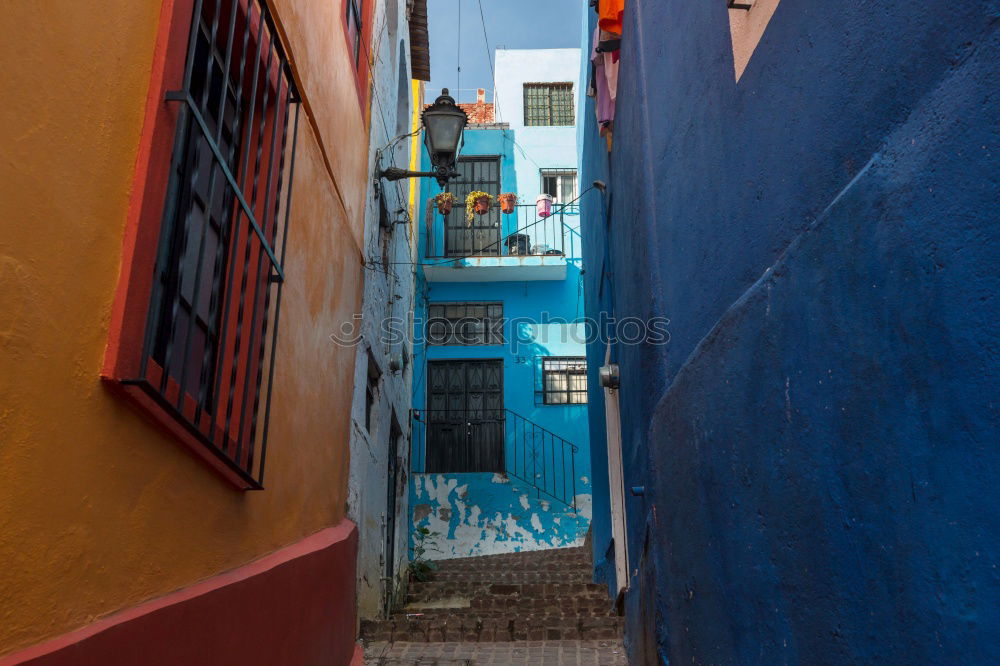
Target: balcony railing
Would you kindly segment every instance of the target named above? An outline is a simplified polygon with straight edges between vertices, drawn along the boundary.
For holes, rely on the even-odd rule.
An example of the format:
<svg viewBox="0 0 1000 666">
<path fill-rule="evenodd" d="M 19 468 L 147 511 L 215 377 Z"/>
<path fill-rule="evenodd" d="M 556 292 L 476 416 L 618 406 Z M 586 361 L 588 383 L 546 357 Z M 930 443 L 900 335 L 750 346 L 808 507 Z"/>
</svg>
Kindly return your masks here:
<svg viewBox="0 0 1000 666">
<path fill-rule="evenodd" d="M 483 215 L 475 215 L 471 221 L 467 220 L 464 205 L 456 205 L 448 216 L 442 216 L 435 207 L 433 214 L 433 224 L 430 230 L 425 256 L 431 259 L 445 259 L 461 257 L 563 256 L 577 259 L 580 255 L 579 206 L 553 204 L 551 216 L 539 216 L 535 205 L 518 204 L 510 214 L 502 213 L 495 201 L 490 211 Z"/>
<path fill-rule="evenodd" d="M 413 473 L 462 473 L 467 472 L 502 473 L 528 484 L 539 498 L 554 501 L 576 509 L 576 455 L 579 450 L 577 446 L 537 424 L 508 409 L 498 408 L 474 409 L 413 410 L 412 448 L 411 463 Z"/>
</svg>

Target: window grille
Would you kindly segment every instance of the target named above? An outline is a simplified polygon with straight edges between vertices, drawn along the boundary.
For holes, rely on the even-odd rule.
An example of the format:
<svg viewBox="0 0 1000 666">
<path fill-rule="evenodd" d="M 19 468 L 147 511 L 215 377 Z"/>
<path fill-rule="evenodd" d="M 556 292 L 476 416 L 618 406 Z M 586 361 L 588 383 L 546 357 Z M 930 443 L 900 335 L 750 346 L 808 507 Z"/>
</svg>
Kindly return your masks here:
<svg viewBox="0 0 1000 666">
<path fill-rule="evenodd" d="M 347 14 L 346 18 L 348 31 L 348 36 L 355 66 L 359 64 L 361 48 L 362 20 L 362 13 L 361 12 L 363 0 L 346 0 L 346 8 Z"/>
<path fill-rule="evenodd" d="M 586 359 L 581 357 L 543 358 L 543 403 L 550 405 L 581 404 L 587 404 L 587 388 Z"/>
<path fill-rule="evenodd" d="M 427 345 L 484 345 L 503 344 L 503 303 L 486 303 L 466 302 L 464 303 L 431 303 L 428 308 Z"/>
<path fill-rule="evenodd" d="M 123 380 L 142 389 L 251 488 L 262 488 L 278 319 L 299 107 L 290 67 L 266 4 L 261 0 L 197 0 L 195 4 L 186 55 L 183 89 L 167 93 L 167 100 L 180 105 L 138 378 Z"/>
<path fill-rule="evenodd" d="M 524 125 L 529 126 L 571 126 L 575 124 L 575 117 L 573 95 L 573 83 L 524 83 L 523 88 L 524 112 Z"/>
<path fill-rule="evenodd" d="M 500 158 L 491 156 L 460 157 L 456 165 L 459 176 L 449 183 L 449 190 L 457 197 L 457 203 L 444 220 L 444 238 L 445 256 L 497 255 L 501 254 L 501 214 L 498 206 L 494 206 L 484 215 L 475 215 L 471 222 L 467 221 L 464 202 L 468 194 L 477 190 L 495 194 L 501 192 L 501 175 Z"/>
<path fill-rule="evenodd" d="M 542 187 L 541 188 L 542 193 L 552 195 L 554 203 L 567 203 L 576 199 L 577 195 L 577 177 L 576 170 L 570 169 L 557 170 L 557 169 L 541 170 Z"/>
</svg>

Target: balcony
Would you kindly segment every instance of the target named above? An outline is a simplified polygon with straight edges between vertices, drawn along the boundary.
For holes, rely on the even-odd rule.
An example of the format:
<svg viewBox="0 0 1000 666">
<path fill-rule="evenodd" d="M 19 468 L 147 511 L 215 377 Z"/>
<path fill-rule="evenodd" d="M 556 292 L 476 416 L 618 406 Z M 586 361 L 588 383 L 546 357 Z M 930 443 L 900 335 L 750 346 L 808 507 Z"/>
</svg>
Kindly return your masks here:
<svg viewBox="0 0 1000 666">
<path fill-rule="evenodd" d="M 496 204 L 484 215 L 476 215 L 471 222 L 466 219 L 464 205 L 456 205 L 449 215 L 443 216 L 433 207 L 428 218 L 428 238 L 423 266 L 426 279 L 431 282 L 480 282 L 562 280 L 566 278 L 568 262 L 580 256 L 579 208 L 555 204 L 549 217 L 538 216 L 535 205 L 517 205 L 511 213 L 504 215 Z"/>
</svg>

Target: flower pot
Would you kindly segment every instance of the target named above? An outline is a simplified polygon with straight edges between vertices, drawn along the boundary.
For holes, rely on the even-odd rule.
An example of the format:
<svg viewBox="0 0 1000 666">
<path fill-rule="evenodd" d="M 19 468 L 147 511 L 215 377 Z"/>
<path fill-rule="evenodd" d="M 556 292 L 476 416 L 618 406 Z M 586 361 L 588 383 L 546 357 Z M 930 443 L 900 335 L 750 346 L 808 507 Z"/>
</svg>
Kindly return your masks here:
<svg viewBox="0 0 1000 666">
<path fill-rule="evenodd" d="M 453 202 L 449 200 L 443 201 L 437 201 L 437 208 L 439 213 L 445 216 L 449 215 L 453 207 Z"/>
<path fill-rule="evenodd" d="M 536 203 L 536 207 L 537 217 L 546 218 L 552 214 L 552 204 L 553 200 L 551 195 L 545 194 L 537 196 Z"/>
<path fill-rule="evenodd" d="M 508 214 L 513 213 L 517 200 L 516 194 L 510 193 L 504 193 L 498 196 L 498 200 L 500 204 L 501 210 L 504 214 Z"/>
<path fill-rule="evenodd" d="M 490 201 L 488 197 L 479 197 L 475 199 L 474 206 L 474 210 L 476 214 L 481 215 L 485 215 L 489 211 L 490 205 Z"/>
</svg>

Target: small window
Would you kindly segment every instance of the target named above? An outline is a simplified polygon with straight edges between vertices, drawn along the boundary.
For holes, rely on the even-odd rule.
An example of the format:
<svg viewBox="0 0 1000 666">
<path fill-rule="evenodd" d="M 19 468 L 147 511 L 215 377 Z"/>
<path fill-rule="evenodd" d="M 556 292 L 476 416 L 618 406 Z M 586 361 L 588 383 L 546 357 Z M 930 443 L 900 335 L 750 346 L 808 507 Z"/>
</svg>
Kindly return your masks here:
<svg viewBox="0 0 1000 666">
<path fill-rule="evenodd" d="M 359 62 L 361 49 L 362 17 L 361 9 L 363 0 L 346 0 L 348 37 L 353 56 L 355 67 Z"/>
<path fill-rule="evenodd" d="M 565 83 L 527 83 L 523 84 L 524 108 L 524 125 L 529 126 L 571 126 L 575 124 L 575 116 L 573 98 L 573 85 L 570 81 Z"/>
<path fill-rule="evenodd" d="M 587 390 L 586 359 L 581 357 L 543 358 L 543 390 L 544 404 L 551 405 L 587 404 Z"/>
<path fill-rule="evenodd" d="M 428 310 L 427 345 L 490 345 L 503 344 L 503 303 L 489 303 L 463 302 L 461 303 L 431 303 Z"/>
<path fill-rule="evenodd" d="M 541 170 L 541 193 L 551 195 L 555 203 L 567 203 L 576 199 L 577 195 L 577 175 L 575 170 L 571 169 L 557 170 Z"/>
<path fill-rule="evenodd" d="M 365 422 L 366 430 L 371 434 L 373 427 L 373 414 L 375 405 L 377 402 L 379 381 L 381 376 L 381 372 L 369 351 L 367 369 L 366 402 Z"/>
</svg>

